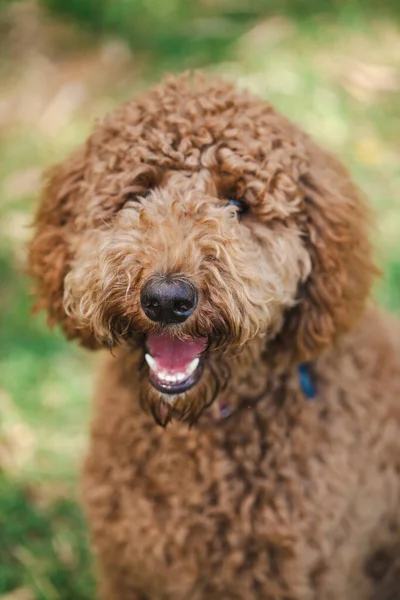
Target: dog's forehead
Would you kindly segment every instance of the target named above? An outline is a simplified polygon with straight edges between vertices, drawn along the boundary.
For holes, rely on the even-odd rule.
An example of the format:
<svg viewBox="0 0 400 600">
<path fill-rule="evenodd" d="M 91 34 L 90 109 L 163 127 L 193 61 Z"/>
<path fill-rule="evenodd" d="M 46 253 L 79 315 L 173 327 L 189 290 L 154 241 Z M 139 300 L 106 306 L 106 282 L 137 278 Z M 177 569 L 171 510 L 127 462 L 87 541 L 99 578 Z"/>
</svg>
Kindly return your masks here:
<svg viewBox="0 0 400 600">
<path fill-rule="evenodd" d="M 272 156 L 275 162 L 279 161 L 283 152 L 288 160 L 295 161 L 303 151 L 300 133 L 266 101 L 237 90 L 232 86 L 219 83 L 197 86 L 188 89 L 182 82 L 182 86 L 165 85 L 150 91 L 146 94 L 119 107 L 98 124 L 89 142 L 88 151 L 95 160 L 98 170 L 103 172 L 129 169 L 138 163 L 177 169 L 198 170 L 202 168 L 218 170 L 237 171 L 239 157 L 249 164 L 245 165 L 248 172 Z"/>
<path fill-rule="evenodd" d="M 276 190 L 283 203 L 296 192 L 300 176 L 307 171 L 309 159 L 305 150 L 305 137 L 267 102 L 237 91 L 232 86 L 218 83 L 199 86 L 194 90 L 179 86 L 175 83 L 157 88 L 141 98 L 124 104 L 99 122 L 84 147 L 85 165 L 84 192 L 94 210 L 105 199 L 103 204 L 121 206 L 128 198 L 165 187 L 182 195 L 192 191 L 223 198 L 239 198 L 245 195 L 260 199 L 267 196 L 267 188 Z"/>
</svg>

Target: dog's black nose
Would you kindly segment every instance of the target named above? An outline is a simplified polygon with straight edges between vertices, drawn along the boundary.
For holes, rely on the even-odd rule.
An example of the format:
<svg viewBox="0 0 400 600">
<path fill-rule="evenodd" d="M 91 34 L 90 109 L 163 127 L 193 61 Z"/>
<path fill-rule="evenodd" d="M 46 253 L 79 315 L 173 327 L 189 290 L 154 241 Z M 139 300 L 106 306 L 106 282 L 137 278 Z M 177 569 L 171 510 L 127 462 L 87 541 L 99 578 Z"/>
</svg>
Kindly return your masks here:
<svg viewBox="0 0 400 600">
<path fill-rule="evenodd" d="M 181 323 L 185 321 L 193 312 L 196 307 L 198 299 L 198 295 L 195 286 L 185 279 L 177 279 L 162 277 L 154 277 L 146 283 L 141 292 L 140 299 L 142 308 L 147 317 L 154 322 L 160 322 L 168 324 Z"/>
</svg>

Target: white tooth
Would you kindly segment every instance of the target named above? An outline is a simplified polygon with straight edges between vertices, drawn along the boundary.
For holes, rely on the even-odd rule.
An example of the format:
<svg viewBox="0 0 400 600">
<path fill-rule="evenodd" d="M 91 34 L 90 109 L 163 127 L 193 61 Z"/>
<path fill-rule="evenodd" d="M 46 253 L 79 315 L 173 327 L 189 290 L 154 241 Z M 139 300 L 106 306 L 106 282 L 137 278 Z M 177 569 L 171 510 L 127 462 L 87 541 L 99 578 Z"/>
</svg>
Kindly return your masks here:
<svg viewBox="0 0 400 600">
<path fill-rule="evenodd" d="M 178 383 L 186 379 L 188 374 L 184 373 L 179 373 L 171 374 L 164 371 L 165 372 L 162 372 L 157 374 L 158 379 L 167 383 L 171 383 L 173 384 Z"/>
<path fill-rule="evenodd" d="M 190 363 L 186 371 L 186 375 L 187 377 L 193 373 L 199 365 L 200 359 L 197 357 Z"/>
<path fill-rule="evenodd" d="M 151 370 L 156 371 L 157 371 L 158 367 L 157 363 L 153 357 L 150 354 L 146 353 L 145 355 L 145 359 Z"/>
<path fill-rule="evenodd" d="M 157 370 L 157 364 L 155 369 L 157 376 L 159 380 L 169 384 L 174 384 L 179 383 L 183 381 L 189 377 L 194 371 L 197 367 L 199 363 L 199 359 L 195 359 L 190 364 L 188 368 L 185 372 L 171 373 L 164 370 L 160 371 Z"/>
</svg>

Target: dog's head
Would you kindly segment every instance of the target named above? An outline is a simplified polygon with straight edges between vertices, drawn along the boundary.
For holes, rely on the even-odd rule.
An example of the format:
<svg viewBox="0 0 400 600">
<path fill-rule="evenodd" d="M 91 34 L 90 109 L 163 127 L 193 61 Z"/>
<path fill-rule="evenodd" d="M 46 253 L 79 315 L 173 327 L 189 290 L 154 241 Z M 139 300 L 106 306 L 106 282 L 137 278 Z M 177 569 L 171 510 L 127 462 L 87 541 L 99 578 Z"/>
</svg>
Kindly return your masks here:
<svg viewBox="0 0 400 600">
<path fill-rule="evenodd" d="M 261 360 L 281 365 L 312 359 L 349 329 L 362 312 L 374 273 L 368 239 L 366 210 L 360 194 L 341 165 L 266 103 L 219 81 L 208 83 L 201 79 L 171 78 L 139 100 L 125 104 L 100 124 L 82 149 L 49 173 L 36 220 L 36 233 L 30 249 L 31 272 L 37 280 L 38 308 L 48 309 L 51 323 L 60 322 L 69 338 L 78 338 L 87 347 L 123 345 L 141 349 L 139 386 L 143 403 L 150 408 L 158 421 L 166 422 L 173 413 L 193 421 L 213 399 L 229 377 L 240 387 L 239 374 L 248 389 Z"/>
</svg>

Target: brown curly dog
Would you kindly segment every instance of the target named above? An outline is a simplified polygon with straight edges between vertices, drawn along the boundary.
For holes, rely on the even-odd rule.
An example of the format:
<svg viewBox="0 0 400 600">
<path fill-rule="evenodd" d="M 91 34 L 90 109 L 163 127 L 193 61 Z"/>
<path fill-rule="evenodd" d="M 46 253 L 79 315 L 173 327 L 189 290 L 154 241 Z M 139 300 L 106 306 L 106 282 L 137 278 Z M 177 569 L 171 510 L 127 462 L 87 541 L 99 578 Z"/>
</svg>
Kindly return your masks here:
<svg viewBox="0 0 400 600">
<path fill-rule="evenodd" d="M 30 249 L 30 269 L 37 282 L 38 309 L 47 309 L 51 323 L 61 323 L 68 338 L 77 338 L 86 348 L 109 348 L 96 393 L 90 449 L 84 472 L 84 498 L 99 566 L 103 600 L 352 600 L 400 598 L 400 324 L 366 304 L 376 271 L 372 262 L 366 204 L 344 167 L 271 106 L 228 83 L 185 77 L 170 78 L 137 101 L 128 102 L 100 123 L 84 146 L 50 172 L 36 219 L 36 234 Z"/>
</svg>

